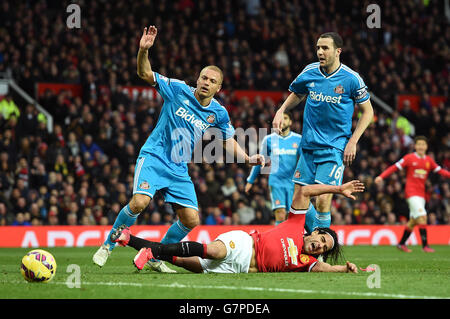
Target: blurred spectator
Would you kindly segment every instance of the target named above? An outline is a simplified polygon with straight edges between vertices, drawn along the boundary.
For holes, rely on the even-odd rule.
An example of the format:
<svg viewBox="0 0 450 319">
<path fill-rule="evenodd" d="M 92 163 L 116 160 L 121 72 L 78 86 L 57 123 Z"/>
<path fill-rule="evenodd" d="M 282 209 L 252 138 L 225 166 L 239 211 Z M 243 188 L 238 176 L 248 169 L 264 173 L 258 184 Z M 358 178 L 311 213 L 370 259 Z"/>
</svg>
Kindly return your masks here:
<svg viewBox="0 0 450 319">
<path fill-rule="evenodd" d="M 236 186 L 233 178 L 227 178 L 226 181 L 225 185 L 222 186 L 221 189 L 223 195 L 227 198 L 231 196 L 231 194 L 238 190 Z"/>
<path fill-rule="evenodd" d="M 246 204 L 244 200 L 239 200 L 237 205 L 237 209 L 236 213 L 238 214 L 239 218 L 241 224 L 245 225 L 250 223 L 255 217 L 255 210 L 251 207 Z"/>
<path fill-rule="evenodd" d="M 14 226 L 30 226 L 31 224 L 27 221 L 25 219 L 24 213 L 20 213 L 22 212 L 18 213 L 17 214 L 15 218 L 15 219 L 11 225 Z"/>
<path fill-rule="evenodd" d="M 0 102 L 0 113 L 1 117 L 7 121 L 13 116 L 17 118 L 19 118 L 20 114 L 20 110 L 16 104 L 13 100 L 11 95 L 7 93 L 4 97 Z"/>
</svg>

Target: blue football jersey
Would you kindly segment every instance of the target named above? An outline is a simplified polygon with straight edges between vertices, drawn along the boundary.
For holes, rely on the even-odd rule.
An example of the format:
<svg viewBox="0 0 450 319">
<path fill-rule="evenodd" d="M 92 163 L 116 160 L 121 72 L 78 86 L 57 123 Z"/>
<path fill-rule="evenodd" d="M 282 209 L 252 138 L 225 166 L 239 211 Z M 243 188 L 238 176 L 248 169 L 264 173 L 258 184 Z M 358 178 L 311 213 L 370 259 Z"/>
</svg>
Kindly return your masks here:
<svg viewBox="0 0 450 319">
<path fill-rule="evenodd" d="M 188 173 L 187 164 L 191 159 L 195 145 L 202 137 L 206 130 L 210 128 L 216 128 L 221 134 L 220 138 L 224 140 L 231 138 L 234 134 L 235 130 L 230 121 L 228 111 L 213 98 L 208 106 L 202 106 L 194 96 L 195 88 L 189 86 L 184 81 L 168 78 L 153 71 L 156 81 L 156 89 L 162 97 L 164 101 L 157 124 L 143 146 L 140 151 L 140 155 L 150 154 L 161 159 L 165 164 L 167 169 L 171 170 L 174 174 L 185 175 Z"/>
<path fill-rule="evenodd" d="M 284 137 L 274 133 L 265 136 L 261 143 L 260 154 L 270 157 L 271 164 L 270 167 L 270 173 L 268 182 L 270 186 L 279 187 L 288 187 L 292 186 L 292 179 L 297 163 L 299 156 L 301 156 L 301 149 L 300 147 L 302 139 L 301 135 L 291 131 L 288 135 Z M 260 174 L 261 166 L 254 166 L 246 181 L 253 184 L 257 176 Z"/>
<path fill-rule="evenodd" d="M 300 95 L 307 95 L 303 118 L 302 144 L 302 148 L 309 149 L 335 148 L 344 151 L 346 145 L 352 134 L 351 130 L 352 126 L 352 118 L 354 111 L 354 104 L 360 104 L 371 98 L 367 88 L 360 75 L 342 63 L 334 73 L 326 74 L 320 67 L 319 61 L 308 65 L 303 70 L 291 84 L 289 88 L 290 91 Z"/>
</svg>

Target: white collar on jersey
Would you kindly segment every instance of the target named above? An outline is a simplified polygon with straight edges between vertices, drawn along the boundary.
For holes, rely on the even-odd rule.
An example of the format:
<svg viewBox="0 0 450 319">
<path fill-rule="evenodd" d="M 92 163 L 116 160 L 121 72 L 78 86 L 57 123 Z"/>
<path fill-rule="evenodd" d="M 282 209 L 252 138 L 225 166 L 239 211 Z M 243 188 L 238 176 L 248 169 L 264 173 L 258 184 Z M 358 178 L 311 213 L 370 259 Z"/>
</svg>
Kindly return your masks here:
<svg viewBox="0 0 450 319">
<path fill-rule="evenodd" d="M 341 62 L 339 66 L 336 70 L 330 74 L 328 74 L 324 71 L 322 69 L 319 63 L 318 67 L 319 71 L 326 79 L 328 79 L 332 77 L 338 73 L 342 67 L 343 64 Z"/>
</svg>

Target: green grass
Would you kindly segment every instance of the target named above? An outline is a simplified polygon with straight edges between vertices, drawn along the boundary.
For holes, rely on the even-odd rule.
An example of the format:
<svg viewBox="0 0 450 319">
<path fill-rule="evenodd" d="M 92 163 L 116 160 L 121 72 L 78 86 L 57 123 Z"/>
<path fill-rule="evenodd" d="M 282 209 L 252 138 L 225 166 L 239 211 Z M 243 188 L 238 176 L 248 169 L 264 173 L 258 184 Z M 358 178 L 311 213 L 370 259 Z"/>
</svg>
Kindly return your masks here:
<svg viewBox="0 0 450 319">
<path fill-rule="evenodd" d="M 179 272 L 175 274 L 161 274 L 146 270 L 137 272 L 131 262 L 136 250 L 120 247 L 116 248 L 106 265 L 102 269 L 96 266 L 90 261 L 97 247 L 73 248 L 44 248 L 55 256 L 58 266 L 55 278 L 49 283 L 27 283 L 22 277 L 19 269 L 22 256 L 32 249 L 12 248 L 0 248 L 0 299 L 34 298 L 69 299 L 75 298 L 92 299 L 126 298 L 173 299 L 289 299 L 365 298 L 369 299 L 386 298 L 402 299 L 417 298 L 450 298 L 450 246 L 434 246 L 436 253 L 424 253 L 419 246 L 412 247 L 413 252 L 409 254 L 398 251 L 395 247 L 383 246 L 354 246 L 345 248 L 346 259 L 364 268 L 370 264 L 377 264 L 380 268 L 381 287 L 370 289 L 367 285 L 367 280 L 371 273 L 361 272 L 357 274 L 337 273 L 267 273 L 245 274 L 194 274 L 177 267 L 172 267 Z M 70 288 L 65 284 L 71 273 L 66 272 L 69 264 L 78 264 L 81 270 L 81 288 Z"/>
</svg>

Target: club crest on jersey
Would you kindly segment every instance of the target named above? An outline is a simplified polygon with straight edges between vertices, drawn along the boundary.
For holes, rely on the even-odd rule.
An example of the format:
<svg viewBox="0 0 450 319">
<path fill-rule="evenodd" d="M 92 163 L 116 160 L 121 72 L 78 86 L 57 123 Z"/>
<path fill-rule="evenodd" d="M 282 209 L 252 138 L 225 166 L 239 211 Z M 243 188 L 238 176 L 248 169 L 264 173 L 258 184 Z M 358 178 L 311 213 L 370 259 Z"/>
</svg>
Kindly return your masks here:
<svg viewBox="0 0 450 319">
<path fill-rule="evenodd" d="M 215 115 L 213 114 L 212 114 L 208 116 L 206 120 L 207 120 L 207 122 L 211 124 L 214 123 L 215 119 Z"/>
<path fill-rule="evenodd" d="M 295 171 L 294 177 L 296 178 L 300 178 L 300 174 L 301 175 L 299 171 L 297 171 L 299 170 Z"/>
<path fill-rule="evenodd" d="M 294 142 L 292 145 L 293 148 L 298 148 L 298 144 Z"/>
<path fill-rule="evenodd" d="M 302 264 L 306 264 L 308 263 L 310 259 L 308 255 L 301 254 L 300 256 L 300 260 Z"/>
<path fill-rule="evenodd" d="M 229 244 L 230 248 L 233 249 L 235 248 L 235 243 L 232 241 L 230 241 Z"/>
<path fill-rule="evenodd" d="M 149 183 L 145 181 L 143 182 L 139 185 L 139 188 L 144 189 L 149 189 L 150 187 Z"/>
<path fill-rule="evenodd" d="M 339 86 L 335 87 L 334 92 L 338 94 L 342 94 L 344 93 L 344 89 L 342 85 L 337 85 Z"/>
</svg>

